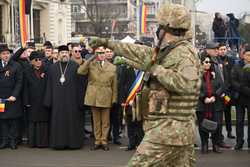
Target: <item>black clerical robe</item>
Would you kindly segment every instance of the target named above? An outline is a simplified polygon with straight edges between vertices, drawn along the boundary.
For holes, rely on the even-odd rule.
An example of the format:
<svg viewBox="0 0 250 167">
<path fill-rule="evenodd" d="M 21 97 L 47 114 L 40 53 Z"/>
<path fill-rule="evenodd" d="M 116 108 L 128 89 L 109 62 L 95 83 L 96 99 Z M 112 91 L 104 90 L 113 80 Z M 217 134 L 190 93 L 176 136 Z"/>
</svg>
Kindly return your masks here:
<svg viewBox="0 0 250 167">
<path fill-rule="evenodd" d="M 65 70 L 66 67 L 66 63 L 62 63 L 62 70 L 60 70 L 60 62 L 53 64 L 49 67 L 48 76 L 48 81 L 46 90 L 45 95 L 45 105 L 51 108 L 51 118 L 50 139 L 50 144 L 51 148 L 60 149 L 67 148 L 72 149 L 76 149 L 82 147 L 83 139 L 82 114 L 79 110 L 78 105 L 78 100 L 77 85 L 79 77 L 77 74 L 78 65 L 74 62 L 70 60 L 67 69 Z M 62 84 L 60 82 L 61 74 L 65 71 L 65 82 Z"/>
</svg>

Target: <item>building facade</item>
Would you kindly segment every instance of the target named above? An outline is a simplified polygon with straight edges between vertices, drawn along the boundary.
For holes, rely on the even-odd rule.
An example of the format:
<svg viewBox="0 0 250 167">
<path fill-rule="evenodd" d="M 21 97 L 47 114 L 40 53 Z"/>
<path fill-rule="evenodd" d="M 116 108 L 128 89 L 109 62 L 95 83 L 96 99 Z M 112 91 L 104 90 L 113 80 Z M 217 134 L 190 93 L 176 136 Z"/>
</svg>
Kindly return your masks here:
<svg viewBox="0 0 250 167">
<path fill-rule="evenodd" d="M 127 0 L 86 0 L 84 5 L 83 0 L 72 0 L 72 5 L 71 9 L 72 13 L 72 26 L 73 34 L 77 35 L 80 34 L 90 36 L 97 35 L 105 37 L 109 37 L 113 36 L 121 38 L 131 33 L 128 27 L 130 20 L 128 16 L 128 7 Z"/>
<path fill-rule="evenodd" d="M 46 40 L 50 40 L 53 44 L 58 45 L 66 43 L 71 40 L 71 5 L 69 0 L 32 0 L 31 10 L 30 14 L 26 16 L 28 31 L 28 40 L 34 41 L 37 43 L 42 43 Z M 19 37 L 17 16 L 18 18 L 18 0 L 0 0 L 0 42 L 4 42 L 10 44 L 17 45 Z"/>
</svg>

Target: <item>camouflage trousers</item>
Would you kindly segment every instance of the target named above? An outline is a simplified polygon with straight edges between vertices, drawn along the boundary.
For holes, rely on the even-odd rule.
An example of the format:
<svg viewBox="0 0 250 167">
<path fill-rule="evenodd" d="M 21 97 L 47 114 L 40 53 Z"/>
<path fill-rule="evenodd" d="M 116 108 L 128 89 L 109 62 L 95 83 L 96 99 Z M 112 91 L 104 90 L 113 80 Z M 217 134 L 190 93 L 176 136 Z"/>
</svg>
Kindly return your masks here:
<svg viewBox="0 0 250 167">
<path fill-rule="evenodd" d="M 195 153 L 193 145 L 181 146 L 177 146 L 165 145 L 157 143 L 153 143 L 146 141 L 147 142 L 143 141 L 142 142 L 137 149 L 131 160 L 129 161 L 128 166 L 129 167 L 194 167 L 195 165 Z"/>
</svg>

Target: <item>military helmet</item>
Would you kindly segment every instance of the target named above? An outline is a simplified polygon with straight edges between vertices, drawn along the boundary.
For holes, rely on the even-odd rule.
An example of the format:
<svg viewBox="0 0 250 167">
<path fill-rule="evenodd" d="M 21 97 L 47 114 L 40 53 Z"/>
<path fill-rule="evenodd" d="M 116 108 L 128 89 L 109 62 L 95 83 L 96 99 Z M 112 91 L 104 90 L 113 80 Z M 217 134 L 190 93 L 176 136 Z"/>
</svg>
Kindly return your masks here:
<svg viewBox="0 0 250 167">
<path fill-rule="evenodd" d="M 160 25 L 175 29 L 182 29 L 189 30 L 191 27 L 191 15 L 190 13 L 184 6 L 176 4 L 172 4 L 166 3 L 168 4 L 164 4 L 159 10 L 157 14 L 157 18 L 158 22 Z"/>
</svg>

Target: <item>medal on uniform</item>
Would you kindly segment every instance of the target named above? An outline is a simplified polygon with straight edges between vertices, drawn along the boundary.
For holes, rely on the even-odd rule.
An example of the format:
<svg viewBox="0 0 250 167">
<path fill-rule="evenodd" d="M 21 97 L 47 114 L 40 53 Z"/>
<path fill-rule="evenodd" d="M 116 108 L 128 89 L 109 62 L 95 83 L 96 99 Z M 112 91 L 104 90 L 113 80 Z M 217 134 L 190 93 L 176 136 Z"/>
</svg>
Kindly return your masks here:
<svg viewBox="0 0 250 167">
<path fill-rule="evenodd" d="M 64 74 L 62 74 L 60 78 L 60 82 L 63 86 L 63 84 L 66 80 Z"/>
</svg>

